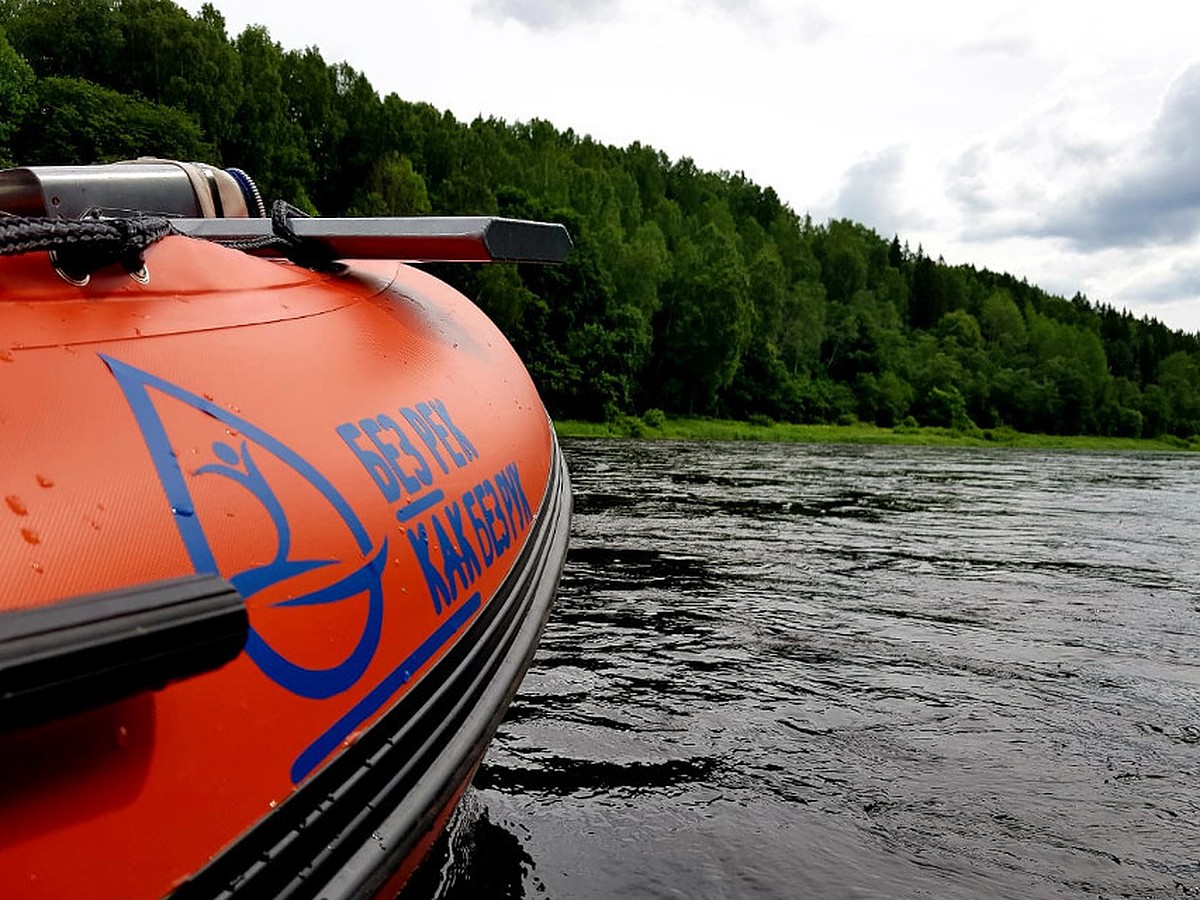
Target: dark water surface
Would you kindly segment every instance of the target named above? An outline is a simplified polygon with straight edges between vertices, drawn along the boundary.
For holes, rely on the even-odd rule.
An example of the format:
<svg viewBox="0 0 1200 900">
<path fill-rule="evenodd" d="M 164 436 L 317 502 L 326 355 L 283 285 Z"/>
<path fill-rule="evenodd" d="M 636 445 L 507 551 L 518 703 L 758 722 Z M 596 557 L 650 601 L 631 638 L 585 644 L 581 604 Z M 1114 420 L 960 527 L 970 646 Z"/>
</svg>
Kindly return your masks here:
<svg viewBox="0 0 1200 900">
<path fill-rule="evenodd" d="M 451 830 L 414 888 L 434 897 L 991 898 L 1200 897 L 1200 456 L 1058 453 L 921 448 L 567 441 L 576 497 L 573 541 L 560 597 L 534 664 Z"/>
</svg>

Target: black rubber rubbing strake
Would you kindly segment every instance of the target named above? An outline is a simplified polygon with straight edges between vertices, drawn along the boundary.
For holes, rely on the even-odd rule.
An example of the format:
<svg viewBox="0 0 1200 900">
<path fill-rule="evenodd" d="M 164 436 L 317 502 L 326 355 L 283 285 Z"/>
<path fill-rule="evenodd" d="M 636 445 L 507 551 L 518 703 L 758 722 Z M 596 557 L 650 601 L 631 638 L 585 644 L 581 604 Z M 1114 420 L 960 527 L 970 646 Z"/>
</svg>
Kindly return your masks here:
<svg viewBox="0 0 1200 900">
<path fill-rule="evenodd" d="M 215 669 L 236 657 L 244 647 L 250 626 L 244 600 L 229 583 L 215 576 L 188 576 L 115 591 L 90 595 L 31 609 L 0 613 L 0 732 L 42 723 Z"/>
</svg>

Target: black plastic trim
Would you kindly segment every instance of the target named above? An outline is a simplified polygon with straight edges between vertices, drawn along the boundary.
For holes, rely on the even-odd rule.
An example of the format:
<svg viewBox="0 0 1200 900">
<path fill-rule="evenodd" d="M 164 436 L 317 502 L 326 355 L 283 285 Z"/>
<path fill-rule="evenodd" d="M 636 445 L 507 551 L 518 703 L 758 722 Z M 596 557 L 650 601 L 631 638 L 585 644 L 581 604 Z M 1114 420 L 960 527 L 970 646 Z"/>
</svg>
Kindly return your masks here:
<svg viewBox="0 0 1200 900">
<path fill-rule="evenodd" d="M 432 670 L 355 742 L 302 785 L 295 793 L 192 877 L 178 886 L 171 900 L 199 898 L 345 898 L 371 896 L 407 859 L 468 780 L 503 717 L 533 655 L 550 610 L 566 556 L 571 508 L 569 477 L 560 451 L 555 443 L 551 475 L 532 532 L 510 575 L 462 636 Z"/>
<path fill-rule="evenodd" d="M 488 221 L 483 233 L 483 241 L 493 261 L 524 262 L 564 262 L 573 246 L 566 228 L 562 225 L 501 218 L 495 218 Z"/>
<path fill-rule="evenodd" d="M 569 233 L 562 224 L 489 217 L 293 218 L 287 220 L 292 234 L 298 240 L 316 242 L 331 259 L 393 259 L 420 262 L 493 262 L 564 263 L 573 246 Z M 279 256 L 280 248 L 269 239 L 280 237 L 270 219 L 240 218 L 210 219 L 200 218 L 172 218 L 172 228 L 179 234 L 234 246 L 256 255 Z"/>
<path fill-rule="evenodd" d="M 250 626 L 244 600 L 230 584 L 216 576 L 188 576 L 0 614 L 0 731 L 47 722 L 217 668 L 238 656 L 245 644 Z"/>
</svg>

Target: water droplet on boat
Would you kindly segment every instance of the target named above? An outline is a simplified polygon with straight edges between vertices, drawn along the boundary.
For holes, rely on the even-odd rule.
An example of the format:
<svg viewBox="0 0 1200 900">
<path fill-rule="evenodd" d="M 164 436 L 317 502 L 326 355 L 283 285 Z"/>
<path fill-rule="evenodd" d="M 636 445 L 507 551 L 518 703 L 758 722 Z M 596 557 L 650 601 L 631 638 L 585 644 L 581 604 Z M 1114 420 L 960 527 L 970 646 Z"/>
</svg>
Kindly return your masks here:
<svg viewBox="0 0 1200 900">
<path fill-rule="evenodd" d="M 40 543 L 40 539 L 38 535 L 34 530 L 27 528 L 23 528 L 21 531 L 22 536 L 27 543 L 34 545 Z"/>
<path fill-rule="evenodd" d="M 5 498 L 6 503 L 13 513 L 22 516 L 27 515 L 28 511 L 20 498 L 14 495 L 10 495 Z"/>
<path fill-rule="evenodd" d="M 202 395 L 205 400 L 212 402 L 214 398 L 211 394 L 210 394 L 206 392 L 202 394 Z"/>
<path fill-rule="evenodd" d="M 193 517 L 195 513 L 194 509 L 190 507 L 181 505 L 179 506 L 172 506 L 172 513 L 178 516 L 185 517 Z"/>
<path fill-rule="evenodd" d="M 269 808 L 273 809 L 276 808 L 277 804 L 276 800 L 272 799 L 269 803 Z"/>
<path fill-rule="evenodd" d="M 0 361 L 5 362 L 12 362 L 14 358 L 12 353 L 8 350 L 4 349 L 0 349 Z"/>
<path fill-rule="evenodd" d="M 116 743 L 118 747 L 127 747 L 129 740 L 128 728 L 123 725 L 118 727 L 116 735 Z"/>
<path fill-rule="evenodd" d="M 49 488 L 54 486 L 54 481 L 48 477 L 42 474 L 37 474 L 36 479 L 39 486 L 43 488 Z"/>
<path fill-rule="evenodd" d="M 35 573 L 39 574 L 39 575 L 44 573 L 44 568 L 42 564 L 38 562 L 34 561 L 31 565 L 31 567 Z"/>
</svg>

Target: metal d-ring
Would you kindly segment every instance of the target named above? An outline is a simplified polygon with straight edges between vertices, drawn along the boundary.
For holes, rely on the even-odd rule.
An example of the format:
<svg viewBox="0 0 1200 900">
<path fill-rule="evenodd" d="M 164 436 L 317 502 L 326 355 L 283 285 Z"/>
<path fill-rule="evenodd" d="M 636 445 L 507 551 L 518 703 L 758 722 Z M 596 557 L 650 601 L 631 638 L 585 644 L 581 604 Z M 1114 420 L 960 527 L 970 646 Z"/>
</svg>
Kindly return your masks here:
<svg viewBox="0 0 1200 900">
<path fill-rule="evenodd" d="M 75 276 L 67 272 L 60 264 L 56 251 L 50 251 L 49 256 L 52 266 L 57 275 L 68 284 L 78 287 L 83 287 L 88 285 L 90 281 L 90 273 L 86 273 L 81 276 Z"/>
</svg>

